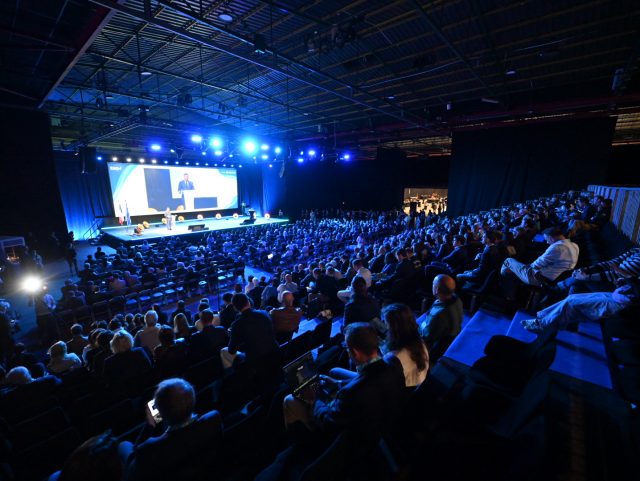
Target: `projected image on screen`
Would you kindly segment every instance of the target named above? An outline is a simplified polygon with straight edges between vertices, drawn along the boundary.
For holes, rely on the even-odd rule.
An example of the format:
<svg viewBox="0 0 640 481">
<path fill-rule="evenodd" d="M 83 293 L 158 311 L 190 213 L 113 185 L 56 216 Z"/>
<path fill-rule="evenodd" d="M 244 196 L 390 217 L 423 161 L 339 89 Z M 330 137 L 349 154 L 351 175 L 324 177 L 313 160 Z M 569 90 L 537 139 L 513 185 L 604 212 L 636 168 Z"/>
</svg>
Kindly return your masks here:
<svg viewBox="0 0 640 481">
<path fill-rule="evenodd" d="M 429 213 L 440 214 L 447 211 L 448 189 L 434 188 L 410 188 L 404 188 L 404 198 L 403 209 L 406 214 L 423 212 L 428 215 Z"/>
<path fill-rule="evenodd" d="M 115 212 L 125 211 L 128 206 L 130 215 L 141 215 L 157 212 L 163 212 L 168 208 L 173 211 L 186 211 L 234 209 L 238 207 L 237 188 L 237 169 L 217 168 L 203 168 L 183 166 L 152 166 L 136 164 L 110 163 L 108 167 Z"/>
</svg>

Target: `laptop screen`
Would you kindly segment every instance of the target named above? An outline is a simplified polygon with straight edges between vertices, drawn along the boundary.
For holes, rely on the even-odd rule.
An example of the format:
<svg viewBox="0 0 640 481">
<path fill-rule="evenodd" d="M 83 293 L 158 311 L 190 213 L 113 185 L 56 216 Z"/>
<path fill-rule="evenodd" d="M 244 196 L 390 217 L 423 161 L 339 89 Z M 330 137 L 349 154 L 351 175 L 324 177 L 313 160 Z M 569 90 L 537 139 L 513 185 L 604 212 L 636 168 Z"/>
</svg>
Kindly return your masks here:
<svg viewBox="0 0 640 481">
<path fill-rule="evenodd" d="M 290 388 L 294 391 L 305 384 L 310 380 L 317 375 L 317 370 L 311 350 L 283 368 L 285 376 L 285 379 Z"/>
</svg>

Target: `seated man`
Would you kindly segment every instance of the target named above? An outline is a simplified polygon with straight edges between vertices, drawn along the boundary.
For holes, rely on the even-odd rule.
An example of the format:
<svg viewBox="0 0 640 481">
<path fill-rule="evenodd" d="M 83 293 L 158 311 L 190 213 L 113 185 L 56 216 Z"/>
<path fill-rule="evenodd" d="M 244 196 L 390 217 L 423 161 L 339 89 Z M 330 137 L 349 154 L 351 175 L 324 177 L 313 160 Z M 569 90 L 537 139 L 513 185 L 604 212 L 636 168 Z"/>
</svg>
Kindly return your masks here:
<svg viewBox="0 0 640 481">
<path fill-rule="evenodd" d="M 273 309 L 269 312 L 276 338 L 279 344 L 289 341 L 295 332 L 298 332 L 300 321 L 302 317 L 302 313 L 300 309 L 294 307 L 295 298 L 292 292 L 285 290 L 282 294 L 282 307 Z"/>
<path fill-rule="evenodd" d="M 538 287 L 543 285 L 536 275 L 540 275 L 549 281 L 553 281 L 564 272 L 573 269 L 578 261 L 579 249 L 578 245 L 565 238 L 562 229 L 555 227 L 551 227 L 542 232 L 549 246 L 543 254 L 530 264 L 524 264 L 512 258 L 508 258 L 504 261 L 501 271 L 503 279 L 503 290 L 506 300 L 514 300 L 518 279 L 525 284 Z"/>
<path fill-rule="evenodd" d="M 200 312 L 200 321 L 202 325 L 202 329 L 191 336 L 189 343 L 189 352 L 188 356 L 190 364 L 201 361 L 218 355 L 220 351 L 227 343 L 228 338 L 226 329 L 216 324 L 216 320 L 219 325 L 220 319 L 214 315 L 213 311 L 207 308 Z"/>
<path fill-rule="evenodd" d="M 370 270 L 364 267 L 364 263 L 362 259 L 357 259 L 352 262 L 352 268 L 355 273 L 355 276 L 359 276 L 365 280 L 367 288 L 371 287 L 372 281 L 372 274 Z M 346 303 L 352 298 L 353 293 L 350 285 L 348 288 L 344 290 L 338 291 L 337 296 L 342 302 Z"/>
<path fill-rule="evenodd" d="M 355 276 L 351 283 L 352 298 L 345 306 L 343 326 L 351 324 L 364 322 L 368 323 L 376 319 L 380 322 L 381 316 L 381 312 L 379 304 L 377 300 L 368 294 L 366 280 L 359 276 Z"/>
<path fill-rule="evenodd" d="M 284 292 L 286 291 L 290 292 L 294 294 L 298 292 L 298 285 L 294 282 L 291 274 L 287 273 L 284 278 L 284 280 L 277 288 L 278 302 L 282 302 L 282 297 Z"/>
<path fill-rule="evenodd" d="M 610 291 L 615 288 L 615 281 L 620 278 L 626 279 L 640 276 L 640 248 L 635 247 L 608 261 L 601 262 L 591 266 L 574 271 L 571 277 L 557 284 L 557 289 L 572 294 L 588 292 Z"/>
<path fill-rule="evenodd" d="M 125 458 L 128 474 L 126 479 L 133 481 L 142 480 L 171 480 L 184 478 L 193 479 L 194 474 L 214 467 L 215 454 L 222 440 L 222 416 L 215 410 L 201 416 L 194 415 L 195 395 L 193 387 L 183 379 L 173 378 L 160 383 L 155 393 L 153 401 L 162 421 L 158 421 L 148 413 L 148 421 L 153 427 L 158 422 L 162 423 L 165 429 L 161 435 L 149 438 L 136 446 L 126 441 L 120 444 L 120 451 Z"/>
<path fill-rule="evenodd" d="M 346 333 L 346 343 L 349 356 L 358 367 L 358 374 L 350 381 L 336 381 L 324 375 L 321 379 L 321 387 L 316 389 L 315 393 L 309 393 L 313 403 L 304 402 L 289 395 L 284 400 L 285 425 L 290 426 L 296 422 L 301 422 L 311 431 L 321 431 L 328 434 L 337 435 L 343 430 L 348 429 L 366 436 L 370 439 L 391 429 L 396 419 L 401 412 L 404 396 L 404 376 L 402 367 L 397 358 L 384 359 L 380 356 L 377 333 L 371 325 L 363 323 L 356 323 L 349 326 Z M 333 400 L 329 393 L 339 388 Z"/>
<path fill-rule="evenodd" d="M 625 308 L 633 304 L 637 304 L 640 299 L 640 283 L 637 278 L 618 281 L 619 287 L 613 292 L 598 292 L 578 294 L 572 294 L 563 300 L 538 312 L 535 319 L 521 320 L 522 326 L 529 331 L 538 333 L 553 322 L 558 323 L 558 329 L 567 329 L 581 321 L 597 321 L 604 318 L 613 316 Z"/>
<path fill-rule="evenodd" d="M 231 367 L 238 353 L 242 352 L 242 360 L 258 365 L 262 359 L 268 358 L 279 351 L 279 346 L 276 340 L 271 320 L 266 312 L 253 309 L 247 296 L 241 292 L 233 295 L 232 302 L 233 306 L 240 314 L 231 326 L 230 331 L 230 339 L 228 347 L 223 348 L 220 352 L 224 368 Z"/>
<path fill-rule="evenodd" d="M 498 233 L 491 231 L 486 231 L 483 236 L 482 241 L 485 247 L 481 253 L 476 258 L 479 262 L 478 266 L 474 269 L 457 275 L 457 280 L 461 285 L 465 282 L 482 283 L 490 273 L 499 267 L 501 258 L 499 250 L 496 244 L 499 239 Z"/>
<path fill-rule="evenodd" d="M 433 293 L 436 300 L 430 309 L 417 319 L 420 333 L 424 340 L 430 353 L 431 360 L 434 362 L 434 356 L 444 353 L 439 351 L 438 344 L 442 341 L 449 341 L 460 333 L 463 316 L 463 310 L 462 301 L 455 295 L 456 284 L 453 278 L 447 275 L 441 274 L 435 277 L 433 281 Z"/>
</svg>

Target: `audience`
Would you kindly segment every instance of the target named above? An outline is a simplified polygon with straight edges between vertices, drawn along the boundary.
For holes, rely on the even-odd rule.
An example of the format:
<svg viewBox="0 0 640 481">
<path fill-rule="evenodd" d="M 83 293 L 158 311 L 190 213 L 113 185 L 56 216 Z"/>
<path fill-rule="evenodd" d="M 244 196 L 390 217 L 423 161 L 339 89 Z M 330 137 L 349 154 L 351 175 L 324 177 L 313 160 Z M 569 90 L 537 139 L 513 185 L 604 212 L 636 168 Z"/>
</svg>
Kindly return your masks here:
<svg viewBox="0 0 640 481">
<path fill-rule="evenodd" d="M 139 347 L 134 347 L 134 341 L 132 336 L 125 330 L 120 330 L 113 335 L 110 344 L 112 355 L 106 358 L 104 362 L 103 377 L 107 385 L 112 386 L 116 386 L 130 379 L 134 379 L 149 372 L 153 366 L 145 350 Z"/>
<path fill-rule="evenodd" d="M 135 343 L 136 347 L 143 347 L 149 352 L 153 352 L 154 348 L 159 344 L 159 338 L 158 338 L 160 329 L 157 325 L 158 319 L 157 311 L 151 310 L 146 312 L 144 317 L 145 327 L 135 335 Z"/>
<path fill-rule="evenodd" d="M 73 324 L 70 330 L 72 336 L 70 340 L 66 342 L 67 347 L 67 351 L 76 355 L 81 358 L 84 350 L 88 343 L 88 337 L 83 334 L 83 329 L 82 325 L 78 324 Z"/>
</svg>

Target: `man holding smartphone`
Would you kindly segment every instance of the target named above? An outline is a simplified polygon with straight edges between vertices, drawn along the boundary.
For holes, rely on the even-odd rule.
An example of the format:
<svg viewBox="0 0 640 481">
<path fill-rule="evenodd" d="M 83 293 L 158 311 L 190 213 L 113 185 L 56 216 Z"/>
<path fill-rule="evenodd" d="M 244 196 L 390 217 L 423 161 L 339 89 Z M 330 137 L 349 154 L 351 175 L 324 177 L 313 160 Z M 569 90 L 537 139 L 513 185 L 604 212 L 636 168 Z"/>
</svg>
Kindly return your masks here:
<svg viewBox="0 0 640 481">
<path fill-rule="evenodd" d="M 193 387 L 185 380 L 178 378 L 164 380 L 158 385 L 153 399 L 147 405 L 147 421 L 154 434 L 160 433 L 134 445 L 126 441 L 120 444 L 120 451 L 127 466 L 127 479 L 132 481 L 145 480 L 158 481 L 188 477 L 186 473 L 201 472 L 215 473 L 214 469 L 219 460 L 214 455 L 193 456 L 200 451 L 205 445 L 212 455 L 217 452 L 222 440 L 222 418 L 219 412 L 213 410 L 201 416 L 194 415 L 195 395 Z"/>
</svg>

